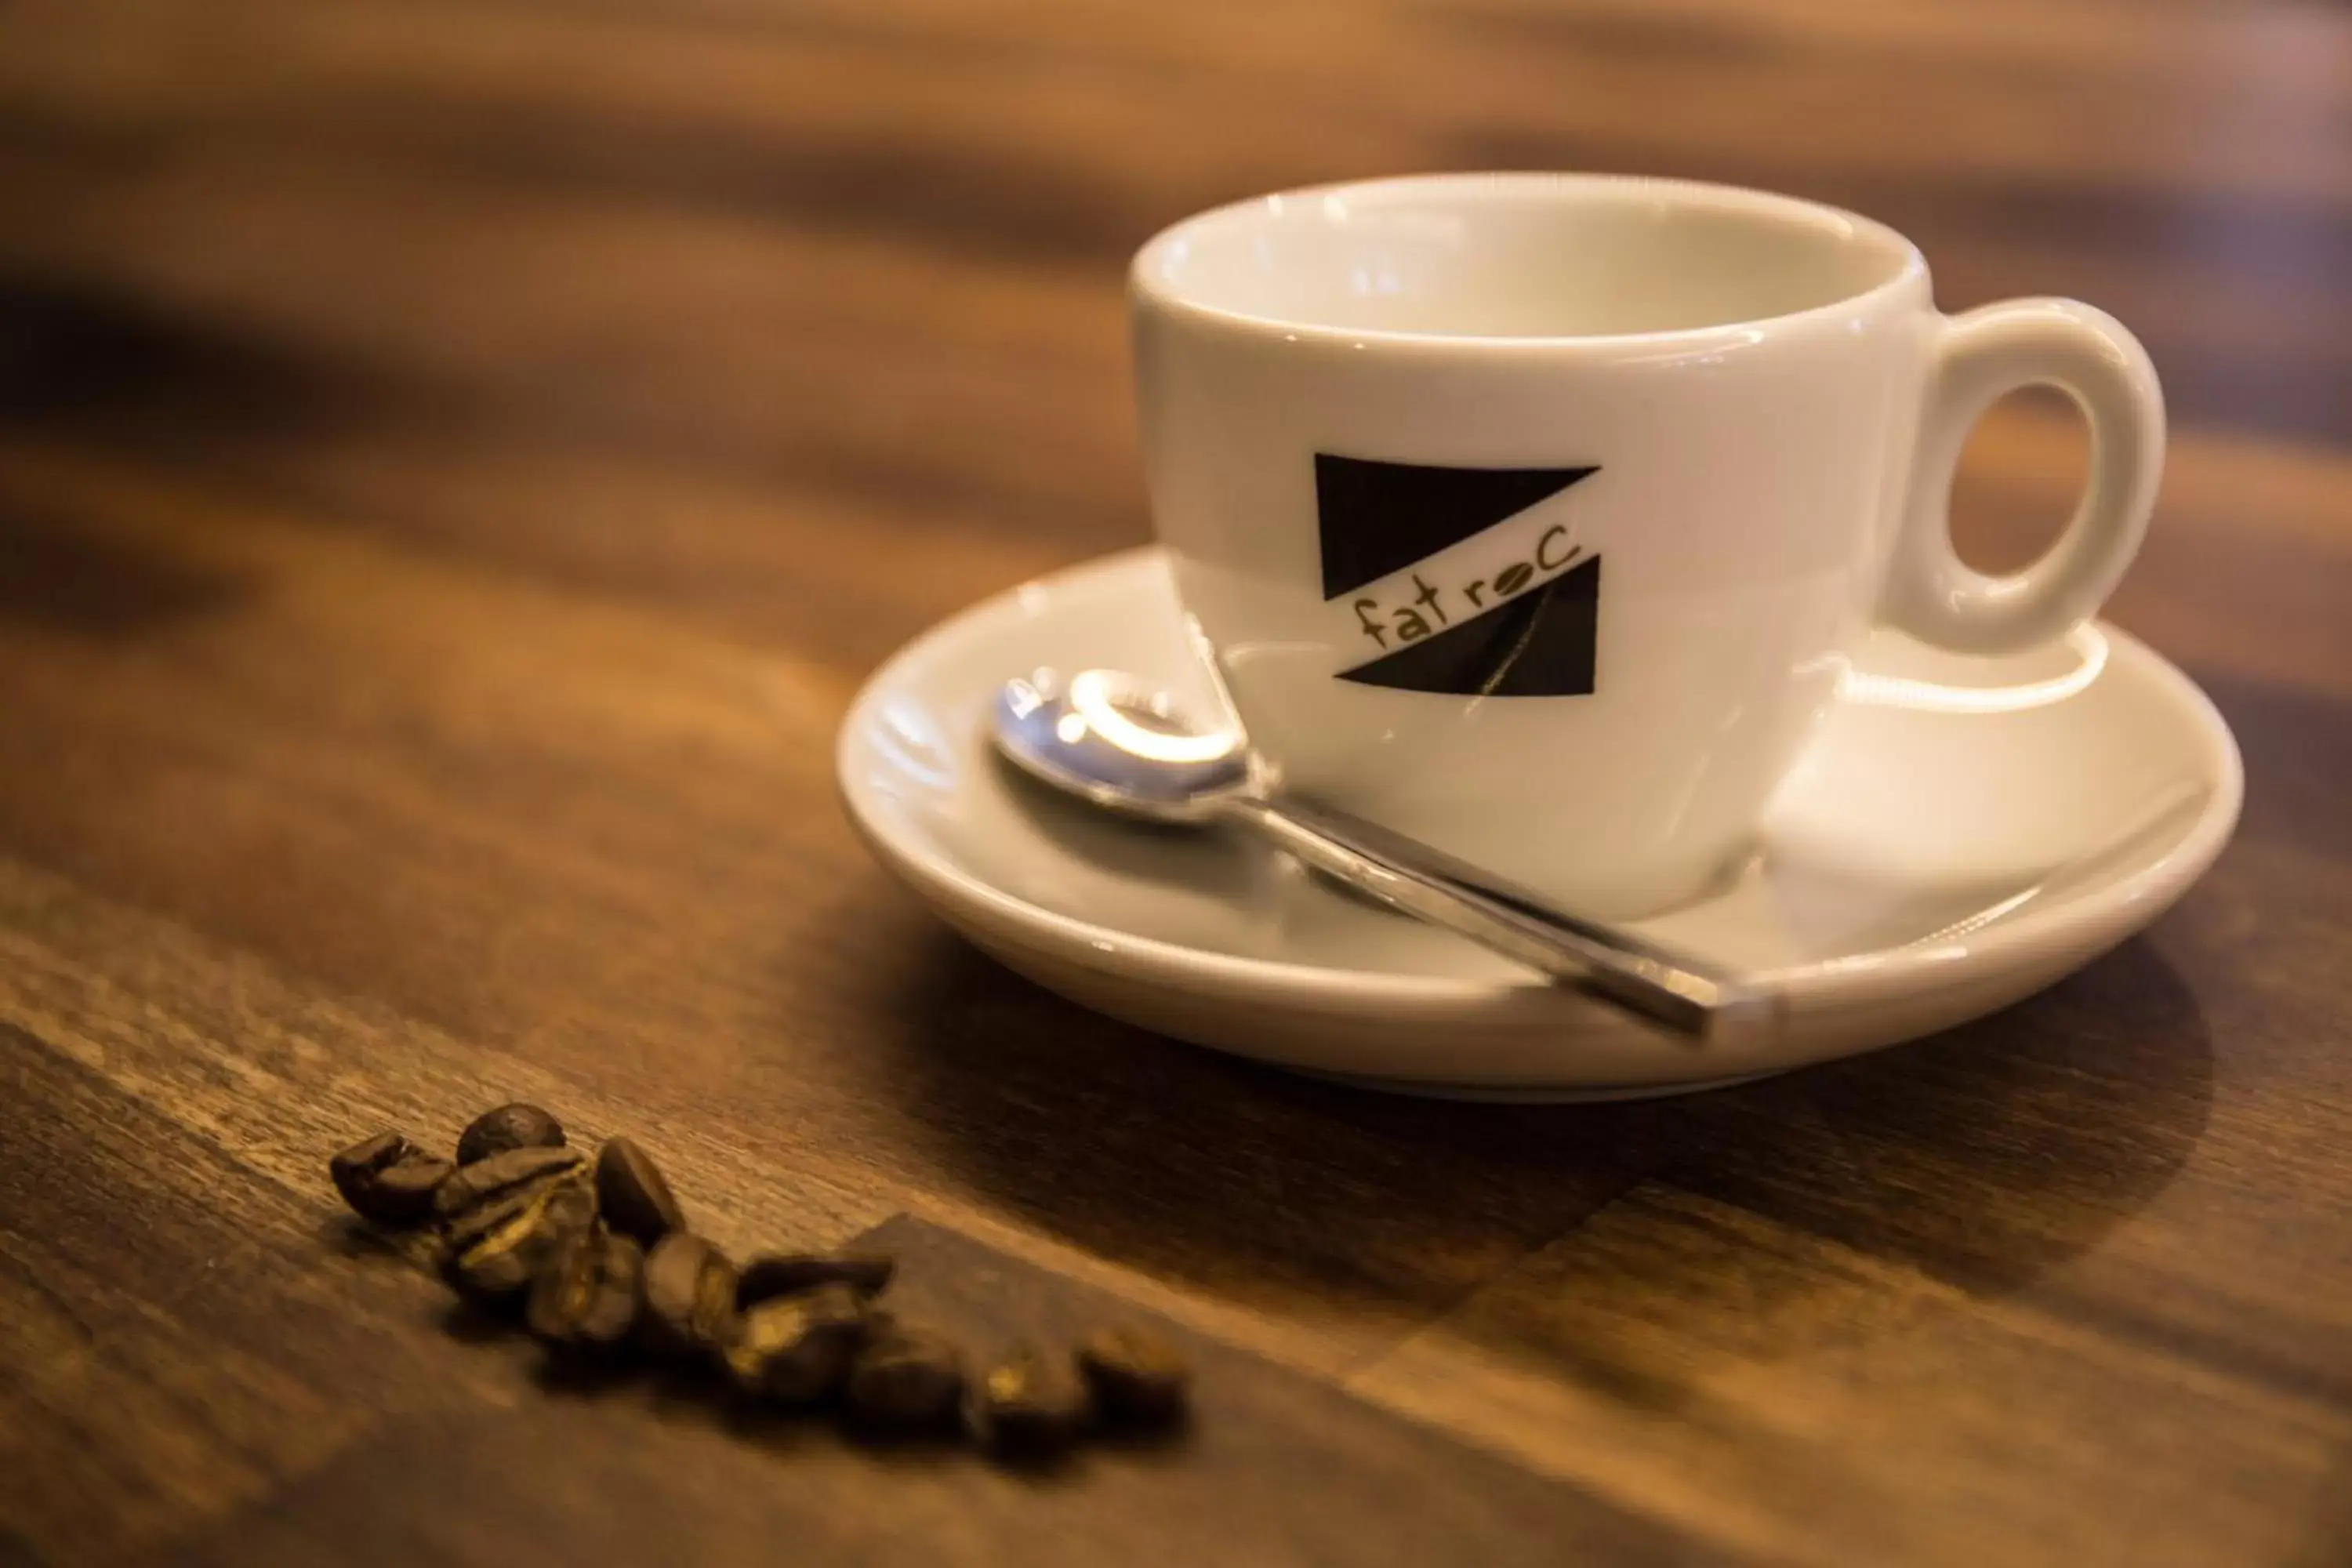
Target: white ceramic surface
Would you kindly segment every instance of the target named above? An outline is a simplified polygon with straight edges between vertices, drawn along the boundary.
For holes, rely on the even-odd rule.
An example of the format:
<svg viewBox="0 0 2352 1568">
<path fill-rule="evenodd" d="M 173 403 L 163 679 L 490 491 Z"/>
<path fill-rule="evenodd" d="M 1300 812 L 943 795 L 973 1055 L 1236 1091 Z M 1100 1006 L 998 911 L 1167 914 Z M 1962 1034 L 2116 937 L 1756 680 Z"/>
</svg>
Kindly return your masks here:
<svg viewBox="0 0 2352 1568">
<path fill-rule="evenodd" d="M 1874 618 L 1939 645 L 1987 653 L 2040 646 L 2095 612 L 2138 545 L 2162 459 L 2162 403 L 2145 353 L 2111 317 L 2067 300 L 2014 300 L 1947 319 L 1934 310 L 1926 261 L 1904 237 L 1865 218 L 1784 196 L 1684 182 L 1586 175 L 1423 176 L 1286 193 L 1185 220 L 1143 247 L 1131 272 L 1139 408 L 1155 525 L 1259 748 L 1299 790 L 1486 865 L 1508 861 L 1609 915 L 1676 902 L 1719 873 L 1804 745 Z M 2066 387 L 2096 431 L 2091 485 L 2063 543 L 2018 578 L 1990 581 L 1955 559 L 1944 516 L 1952 467 L 1975 417 L 2000 393 L 2032 381 Z"/>
<path fill-rule="evenodd" d="M 1584 1099 L 1678 1091 L 1884 1046 L 1956 1025 L 2028 995 L 2102 952 L 2158 916 L 2213 861 L 2235 824 L 2242 786 L 2237 747 L 2212 706 L 2181 673 L 2126 635 L 2094 623 L 2040 652 L 1998 658 L 1955 657 L 1883 632 L 1873 638 L 1819 734 L 1766 813 L 1759 849 L 1728 887 L 1636 928 L 1777 978 L 1791 1003 L 1783 1037 L 1737 1051 L 1671 1038 L 1572 991 L 1546 985 L 1471 945 L 1341 895 L 1283 858 L 1242 838 L 1157 832 L 1098 816 L 1013 774 L 989 752 L 984 728 L 998 680 L 1034 668 L 1110 665 L 1160 680 L 1191 703 L 1210 701 L 1183 644 L 1166 558 L 1151 549 L 1120 554 L 1017 588 L 942 624 L 901 651 L 873 677 L 843 722 L 836 762 L 847 809 L 877 857 L 958 929 L 1016 970 L 1080 1004 L 1176 1037 L 1293 1068 L 1418 1093 Z"/>
</svg>

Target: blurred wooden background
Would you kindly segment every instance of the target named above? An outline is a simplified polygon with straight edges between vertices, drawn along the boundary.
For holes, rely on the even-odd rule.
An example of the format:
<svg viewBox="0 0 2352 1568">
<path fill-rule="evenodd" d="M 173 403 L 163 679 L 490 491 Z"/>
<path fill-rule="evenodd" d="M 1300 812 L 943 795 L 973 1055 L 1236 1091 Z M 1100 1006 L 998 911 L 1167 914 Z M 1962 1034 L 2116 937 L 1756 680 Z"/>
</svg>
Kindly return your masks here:
<svg viewBox="0 0 2352 1568">
<path fill-rule="evenodd" d="M 1554 1560 L 2321 1565 L 2352 1561 L 2352 13 L 2339 5 L 2186 0 L 0 0 L 0 1562 L 1550 1562 Z M 2241 734 L 2251 780 L 2243 828 L 2216 873 L 2149 935 L 2006 1016 L 1913 1048 L 1682 1103 L 1556 1111 L 1391 1103 L 1232 1065 L 1076 1013 L 963 952 L 864 859 L 832 801 L 830 732 L 864 672 L 929 621 L 993 590 L 1146 536 L 1124 363 L 1123 258 L 1153 228 L 1207 204 L 1307 181 L 1455 166 L 1644 170 L 1768 184 L 1868 210 L 1924 244 L 1948 309 L 2015 293 L 2080 294 L 2129 322 L 2166 377 L 2176 441 L 2157 527 L 2113 614 L 2200 679 Z M 581 1401 L 540 1385 L 527 1349 L 445 1335 L 434 1285 L 352 1239 L 319 1177 L 328 1150 L 389 1120 L 436 1139 L 510 1094 L 653 1142 L 722 1242 L 830 1242 L 881 1224 L 906 1247 L 1007 1282 L 983 1312 L 1031 1323 L 1126 1303 L 1198 1334 L 1213 1375 L 1196 1449 L 1104 1463 L 1058 1487 L 723 1430 L 636 1390 Z M 1977 560 L 2022 561 L 2066 508 L 2083 456 L 2070 416 L 2020 399 L 1972 447 L 1960 506 Z"/>
</svg>

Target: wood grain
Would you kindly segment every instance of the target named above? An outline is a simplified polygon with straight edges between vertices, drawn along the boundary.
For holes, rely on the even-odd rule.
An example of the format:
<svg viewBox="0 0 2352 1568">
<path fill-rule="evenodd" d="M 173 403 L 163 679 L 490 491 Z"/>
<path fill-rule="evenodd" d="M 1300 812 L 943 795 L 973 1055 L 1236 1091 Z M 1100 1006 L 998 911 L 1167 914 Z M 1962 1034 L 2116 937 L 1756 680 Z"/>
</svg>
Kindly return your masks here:
<svg viewBox="0 0 2352 1568">
<path fill-rule="evenodd" d="M 2352 851 L 2352 13 L 2315 3 L 2095 0 L 1314 0 L 1136 9 L 1101 0 L 22 0 L 0 8 L 0 1563 L 709 1561 L 1731 1562 L 2294 1565 L 2352 1562 L 2352 1058 L 2343 1048 Z M 1949 308 L 2014 293 L 2078 293 L 2138 330 L 2164 374 L 2176 428 L 2158 521 L 2112 613 L 2199 678 L 2241 737 L 2250 784 L 2241 833 L 2212 874 L 2148 935 L 2013 1011 L 1913 1047 L 1690 1101 L 1566 1110 L 1373 1099 L 1219 1060 L 1068 1008 L 965 950 L 880 877 L 833 805 L 831 733 L 863 675 L 901 641 L 975 597 L 1148 535 L 1127 386 L 1122 259 L 1151 230 L 1202 205 L 1317 178 L 1487 165 L 1630 168 L 1759 183 L 1859 206 L 1921 239 Z M 329 1150 L 388 1122 L 442 1142 L 487 1103 L 520 1096 L 656 1150 L 702 1226 L 734 1249 L 877 1237 L 908 1253 L 908 1292 L 983 1336 L 1116 1312 L 1160 1317 L 1197 1342 L 1206 1377 L 1196 1441 L 1031 1486 L 944 1456 L 871 1455 L 801 1431 L 743 1431 L 657 1388 L 565 1389 L 338 1213 L 320 1174 Z M 1956 509 L 1973 559 L 2026 560 L 2072 503 L 2084 444 L 2063 404 L 2015 399 L 1972 442 Z"/>
<path fill-rule="evenodd" d="M 773 1561 L 1097 1563 L 1113 1558 L 1169 1565 L 1210 1561 L 1554 1563 L 1564 1555 L 1661 1563 L 1724 1562 L 1718 1551 L 1397 1416 L 1365 1408 L 1329 1384 L 1201 1340 L 1191 1348 L 1202 1395 L 1227 1415 L 1163 1439 L 1102 1444 L 1052 1469 L 1003 1468 L 947 1445 L 849 1443 L 820 1421 L 744 1411 L 674 1382 L 545 1379 L 546 1392 L 517 1409 L 451 1409 L 392 1424 L 171 1559 L 223 1565 L 306 1564 L 337 1557 L 357 1533 L 385 1559 L 520 1568 L 591 1561 L 752 1563 Z M 938 1226 L 899 1218 L 856 1239 L 900 1258 L 899 1309 L 982 1346 L 1062 1342 L 1103 1322 L 1150 1321 L 1131 1307 Z M 1322 1492 L 1327 1506 L 1302 1511 L 1295 1500 L 1302 1485 Z"/>
</svg>

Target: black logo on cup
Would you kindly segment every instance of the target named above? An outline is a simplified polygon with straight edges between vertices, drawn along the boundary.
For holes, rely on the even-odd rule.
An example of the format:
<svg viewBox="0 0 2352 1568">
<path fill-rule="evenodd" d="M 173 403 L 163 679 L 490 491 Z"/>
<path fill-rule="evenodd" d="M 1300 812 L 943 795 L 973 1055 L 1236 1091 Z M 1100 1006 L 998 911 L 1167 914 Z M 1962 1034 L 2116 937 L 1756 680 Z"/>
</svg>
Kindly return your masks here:
<svg viewBox="0 0 2352 1568">
<path fill-rule="evenodd" d="M 1535 538 L 1525 556 L 1485 576 L 1453 579 L 1429 567 L 1433 557 L 1589 478 L 1597 467 L 1493 469 L 1432 467 L 1318 453 L 1315 459 L 1323 586 L 1326 602 L 1349 597 L 1372 658 L 1339 676 L 1350 682 L 1411 690 L 1475 696 L 1570 696 L 1593 691 L 1600 560 L 1569 542 L 1567 527 L 1556 524 Z M 1412 567 L 1411 594 L 1391 590 L 1385 598 L 1360 591 Z"/>
</svg>

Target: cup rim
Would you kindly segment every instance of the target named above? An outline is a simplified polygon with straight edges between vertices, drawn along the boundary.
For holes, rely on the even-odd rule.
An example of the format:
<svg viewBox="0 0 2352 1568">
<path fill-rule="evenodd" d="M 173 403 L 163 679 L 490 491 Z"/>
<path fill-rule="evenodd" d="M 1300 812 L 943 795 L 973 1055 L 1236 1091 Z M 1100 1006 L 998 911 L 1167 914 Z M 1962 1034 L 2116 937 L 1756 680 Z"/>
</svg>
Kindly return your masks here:
<svg viewBox="0 0 2352 1568">
<path fill-rule="evenodd" d="M 1664 176 L 1582 172 L 1486 171 L 1401 175 L 1304 186 L 1248 198 L 1196 213 L 1157 232 L 1136 251 L 1128 271 L 1130 300 L 1197 325 L 1293 342 L 1356 347 L 1374 343 L 1402 351 L 1474 349 L 1486 353 L 1701 346 L 1721 342 L 1755 342 L 1759 332 L 1827 321 L 1845 321 L 1927 286 L 1927 258 L 1913 241 L 1885 223 L 1828 204 L 1750 187 Z M 1448 189 L 1476 192 L 1654 194 L 1695 205 L 1751 216 L 1804 220 L 1812 226 L 1843 230 L 1843 238 L 1884 244 L 1900 259 L 1894 271 L 1873 285 L 1802 310 L 1664 330 L 1620 332 L 1502 334 L 1351 327 L 1208 303 L 1168 280 L 1163 265 L 1170 250 L 1207 231 L 1234 227 L 1278 214 L 1286 204 L 1338 198 L 1389 197 Z"/>
</svg>

